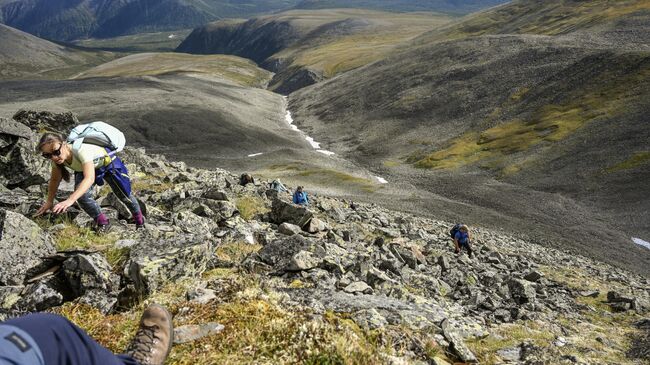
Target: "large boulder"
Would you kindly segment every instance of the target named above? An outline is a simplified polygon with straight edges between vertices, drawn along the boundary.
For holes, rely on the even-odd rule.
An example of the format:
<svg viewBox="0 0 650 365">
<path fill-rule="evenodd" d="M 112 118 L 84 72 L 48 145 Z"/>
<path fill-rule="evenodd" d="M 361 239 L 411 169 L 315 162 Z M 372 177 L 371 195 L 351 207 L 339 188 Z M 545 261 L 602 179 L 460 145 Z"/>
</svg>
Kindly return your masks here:
<svg viewBox="0 0 650 365">
<path fill-rule="evenodd" d="M 207 240 L 203 241 L 193 241 L 189 238 L 184 239 L 180 237 L 172 240 L 142 240 L 137 246 L 132 247 L 128 264 L 126 265 L 125 274 L 133 283 L 135 288 L 135 295 L 147 295 L 161 287 L 166 283 L 170 283 L 182 278 L 198 278 L 206 269 L 213 253 L 211 242 Z"/>
<path fill-rule="evenodd" d="M 279 238 L 264 246 L 257 254 L 259 260 L 264 263 L 271 266 L 277 271 L 297 271 L 308 270 L 317 267 L 326 255 L 325 249 L 320 245 L 311 240 L 299 235 L 288 236 Z"/>
<path fill-rule="evenodd" d="M 535 301 L 536 297 L 536 291 L 532 284 L 525 280 L 516 279 L 512 279 L 508 282 L 508 286 L 512 299 L 518 304 L 522 304 L 531 303 Z"/>
<path fill-rule="evenodd" d="M 4 209 L 0 209 L 0 253 L 0 285 L 22 285 L 25 279 L 26 272 L 31 268 L 38 265 L 42 261 L 38 258 L 53 254 L 55 249 L 48 234 L 43 231 L 37 224 L 20 214 Z"/>
<path fill-rule="evenodd" d="M 74 255 L 63 262 L 63 269 L 70 289 L 75 297 L 79 297 L 79 301 L 97 308 L 104 313 L 110 312 L 113 308 L 117 301 L 117 294 L 120 282 L 119 276 L 113 273 L 110 265 L 104 256 L 98 253 L 87 253 Z"/>
<path fill-rule="evenodd" d="M 77 118 L 72 112 L 57 113 L 53 113 L 46 111 L 39 112 L 31 110 L 19 110 L 12 118 L 16 121 L 36 131 L 43 130 L 55 131 L 64 134 L 68 132 L 73 127 L 80 123 Z"/>
<path fill-rule="evenodd" d="M 16 187 L 20 187 L 24 188 L 33 185 L 42 183 L 47 181 L 49 177 L 50 167 L 50 162 L 44 159 L 35 151 L 38 141 L 38 135 L 22 124 L 5 119 L 0 119 L 0 183 L 11 188 Z"/>
<path fill-rule="evenodd" d="M 279 199 L 274 199 L 272 205 L 272 218 L 275 223 L 279 224 L 287 222 L 302 227 L 310 221 L 313 216 L 313 213 L 303 206 L 293 204 Z"/>
</svg>

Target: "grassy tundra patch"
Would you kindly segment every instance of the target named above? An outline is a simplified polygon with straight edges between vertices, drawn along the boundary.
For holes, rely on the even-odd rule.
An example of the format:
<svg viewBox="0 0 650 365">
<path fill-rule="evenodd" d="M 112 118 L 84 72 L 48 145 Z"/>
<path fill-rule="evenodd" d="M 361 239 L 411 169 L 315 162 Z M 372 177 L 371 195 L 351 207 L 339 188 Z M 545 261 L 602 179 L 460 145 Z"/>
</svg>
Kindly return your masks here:
<svg viewBox="0 0 650 365">
<path fill-rule="evenodd" d="M 173 31 L 135 34 L 110 38 L 96 39 L 86 39 L 76 42 L 76 45 L 91 48 L 96 48 L 106 50 L 126 52 L 141 52 L 164 51 L 172 51 L 177 48 L 180 43 L 188 36 L 192 29 L 182 29 Z"/>
<path fill-rule="evenodd" d="M 361 11 L 347 9 L 334 11 L 328 16 L 324 16 L 332 23 L 343 20 L 361 20 L 365 25 L 343 30 L 342 34 L 325 31 L 321 34 L 312 33 L 303 42 L 275 54 L 274 58 L 292 60 L 289 66 L 300 66 L 321 71 L 326 78 L 354 69 L 378 60 L 384 57 L 397 46 L 406 42 L 427 31 L 449 22 L 452 18 L 446 15 L 419 13 L 391 13 L 365 10 Z M 297 15 L 304 20 L 309 19 L 312 13 Z M 324 12 L 314 13 L 323 17 Z"/>
<path fill-rule="evenodd" d="M 450 39 L 462 38 L 487 34 L 499 34 L 504 33 L 554 35 L 566 33 L 579 29 L 587 28 L 608 21 L 617 19 L 638 11 L 650 10 L 650 3 L 644 0 L 629 0 L 607 1 L 603 0 L 589 1 L 579 1 L 563 0 L 552 3 L 542 1 L 536 2 L 516 2 L 494 10 L 478 14 L 468 19 L 458 26 L 452 27 L 444 33 L 444 37 Z"/>
<path fill-rule="evenodd" d="M 516 153 L 527 151 L 540 144 L 558 142 L 572 135 L 586 124 L 601 117 L 612 117 L 624 111 L 627 102 L 639 95 L 634 93 L 634 87 L 643 83 L 650 75 L 650 68 L 647 63 L 636 70 L 619 78 L 604 73 L 595 78 L 596 86 L 590 87 L 566 103 L 547 105 L 540 108 L 527 120 L 517 119 L 506 121 L 483 131 L 469 131 L 454 139 L 445 148 L 426 154 L 419 152 L 411 155 L 407 161 L 420 168 L 443 169 L 452 169 L 483 161 L 492 161 L 497 169 L 503 166 L 498 160 Z M 515 93 L 508 102 L 518 101 L 529 91 Z M 508 170 L 508 173 L 513 173 L 523 166 L 518 166 Z M 633 161 L 643 160 L 643 156 Z"/>
<path fill-rule="evenodd" d="M 640 166 L 650 163 L 650 151 L 642 151 L 644 152 L 639 152 L 635 154 L 628 159 L 613 166 L 606 169 L 606 172 L 611 173 L 626 170 L 633 169 Z"/>
<path fill-rule="evenodd" d="M 271 78 L 271 73 L 258 67 L 254 62 L 240 57 L 225 55 L 194 55 L 178 53 L 143 53 L 128 56 L 106 63 L 79 74 L 74 78 L 107 77 L 119 77 L 152 76 L 173 73 L 198 73 L 218 76 L 244 86 L 260 87 L 266 84 Z"/>
<path fill-rule="evenodd" d="M 282 177 L 283 181 L 298 180 L 301 184 L 305 181 L 315 181 L 321 186 L 343 186 L 347 188 L 361 191 L 371 193 L 381 189 L 381 185 L 376 183 L 372 180 L 332 169 L 308 166 L 296 164 L 277 164 L 269 167 L 269 171 L 268 175 L 273 177 L 278 176 Z"/>
</svg>

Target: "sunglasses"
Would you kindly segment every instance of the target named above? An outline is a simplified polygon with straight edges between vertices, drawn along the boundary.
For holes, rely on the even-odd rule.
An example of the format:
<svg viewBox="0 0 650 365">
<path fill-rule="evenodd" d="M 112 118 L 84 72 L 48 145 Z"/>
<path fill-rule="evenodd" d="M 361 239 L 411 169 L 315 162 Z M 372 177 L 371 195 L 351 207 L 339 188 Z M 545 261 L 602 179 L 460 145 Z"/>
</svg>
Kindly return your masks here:
<svg viewBox="0 0 650 365">
<path fill-rule="evenodd" d="M 63 144 L 59 144 L 61 145 L 57 148 L 59 149 L 54 150 L 50 153 L 42 153 L 42 156 L 47 159 L 51 159 L 54 156 L 60 156 L 61 152 L 61 147 L 62 149 Z"/>
</svg>

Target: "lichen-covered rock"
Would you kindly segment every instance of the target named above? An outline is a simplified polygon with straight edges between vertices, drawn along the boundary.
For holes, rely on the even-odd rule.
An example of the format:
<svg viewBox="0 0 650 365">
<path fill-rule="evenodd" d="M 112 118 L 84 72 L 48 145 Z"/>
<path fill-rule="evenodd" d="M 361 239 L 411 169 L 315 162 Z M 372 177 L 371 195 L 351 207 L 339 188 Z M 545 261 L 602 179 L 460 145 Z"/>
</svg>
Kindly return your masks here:
<svg viewBox="0 0 650 365">
<path fill-rule="evenodd" d="M 279 199 L 274 199 L 272 205 L 272 217 L 275 223 L 280 224 L 286 222 L 302 227 L 313 217 L 313 213 L 309 211 L 309 209 L 303 206 L 296 205 Z"/>
<path fill-rule="evenodd" d="M 278 232 L 287 235 L 292 236 L 290 235 L 298 234 L 302 231 L 300 227 L 294 224 L 293 224 L 287 222 L 280 224 L 278 228 Z"/>
<path fill-rule="evenodd" d="M 449 342 L 453 351 L 457 354 L 462 361 L 468 363 L 476 363 L 477 359 L 470 349 L 466 346 L 463 340 L 450 324 L 449 320 L 445 319 L 441 325 L 442 330 L 445 337 Z"/>
<path fill-rule="evenodd" d="M 0 285 L 22 285 L 27 271 L 40 263 L 40 257 L 53 254 L 55 250 L 48 234 L 41 229 L 38 225 L 29 219 L 22 215 L 5 209 L 0 209 L 0 253 Z"/>
<path fill-rule="evenodd" d="M 194 241 L 189 238 L 180 238 L 173 240 L 144 240 L 132 248 L 129 261 L 126 267 L 125 275 L 134 283 L 135 291 L 141 295 L 147 295 L 167 283 L 186 277 L 197 278 L 204 272 L 213 254 L 212 249 L 212 243 L 208 240 Z"/>
<path fill-rule="evenodd" d="M 271 266 L 278 271 L 296 271 L 301 264 L 296 262 L 294 258 L 299 252 L 304 251 L 310 256 L 308 258 L 306 253 L 303 255 L 305 259 L 304 266 L 312 266 L 314 260 L 321 260 L 325 255 L 325 251 L 323 247 L 317 244 L 312 240 L 306 238 L 298 235 L 287 237 L 281 237 L 263 247 L 258 253 L 258 256 L 261 261 Z"/>
<path fill-rule="evenodd" d="M 75 297 L 80 297 L 79 301 L 97 308 L 104 313 L 110 312 L 117 301 L 117 295 L 120 283 L 119 276 L 113 273 L 110 265 L 104 256 L 99 253 L 90 253 L 86 254 L 77 254 L 67 259 L 63 264 L 63 270 L 70 289 Z"/>
<path fill-rule="evenodd" d="M 49 179 L 50 167 L 50 162 L 42 158 L 35 150 L 39 138 L 37 134 L 22 124 L 4 119 L 0 119 L 0 139 L 3 153 L 0 157 L 0 182 L 9 187 L 20 187 L 25 188 L 29 186 L 45 182 Z"/>
<path fill-rule="evenodd" d="M 21 296 L 20 300 L 16 302 L 14 306 L 24 311 L 42 311 L 59 305 L 63 303 L 63 295 L 53 288 L 44 282 L 39 282 L 34 284 L 29 285 L 26 290 L 26 293 Z"/>
<path fill-rule="evenodd" d="M 512 297 L 514 301 L 518 304 L 524 304 L 534 302 L 536 297 L 536 293 L 535 289 L 531 283 L 527 281 L 518 279 L 511 279 L 508 283 L 508 287 L 510 291 Z"/>
</svg>

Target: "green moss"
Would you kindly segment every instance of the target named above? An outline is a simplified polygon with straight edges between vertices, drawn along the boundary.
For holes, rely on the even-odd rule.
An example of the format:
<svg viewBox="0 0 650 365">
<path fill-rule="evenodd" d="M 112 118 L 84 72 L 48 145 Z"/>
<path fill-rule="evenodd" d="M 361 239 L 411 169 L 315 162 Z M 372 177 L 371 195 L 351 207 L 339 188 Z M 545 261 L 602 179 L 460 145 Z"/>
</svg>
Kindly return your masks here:
<svg viewBox="0 0 650 365">
<path fill-rule="evenodd" d="M 481 364 L 497 364 L 501 363 L 497 355 L 497 351 L 501 349 L 515 346 L 524 341 L 528 341 L 540 347 L 549 347 L 552 341 L 556 336 L 541 324 L 533 321 L 528 321 L 517 324 L 505 324 L 495 329 L 491 335 L 487 337 L 479 339 L 471 339 L 467 341 L 467 345 L 478 358 Z"/>
<path fill-rule="evenodd" d="M 120 248 L 112 247 L 103 252 L 108 262 L 114 270 L 118 271 L 123 268 L 129 258 L 130 252 L 130 248 Z"/>
<path fill-rule="evenodd" d="M 606 172 L 611 173 L 625 170 L 634 169 L 634 168 L 648 164 L 650 161 L 650 151 L 645 151 L 636 153 L 628 159 L 613 166 L 606 169 Z"/>
<path fill-rule="evenodd" d="M 263 199 L 257 196 L 246 195 L 246 196 L 239 197 L 236 201 L 236 206 L 241 215 L 242 219 L 248 220 L 253 219 L 256 215 L 265 213 L 269 211 L 269 209 Z"/>
<path fill-rule="evenodd" d="M 98 235 L 91 229 L 87 227 L 79 227 L 73 224 L 67 223 L 64 229 L 57 232 L 53 235 L 55 246 L 58 251 L 62 251 L 74 249 L 103 249 L 107 247 L 112 247 L 118 238 L 115 234 L 106 234 Z"/>
<path fill-rule="evenodd" d="M 235 242 L 219 245 L 216 250 L 215 256 L 222 260 L 232 262 L 238 264 L 247 256 L 251 253 L 256 252 L 260 250 L 262 246 L 254 244 L 250 244 L 243 242 Z"/>
</svg>

